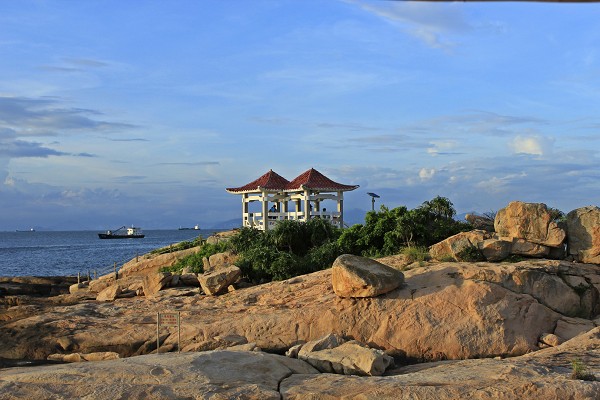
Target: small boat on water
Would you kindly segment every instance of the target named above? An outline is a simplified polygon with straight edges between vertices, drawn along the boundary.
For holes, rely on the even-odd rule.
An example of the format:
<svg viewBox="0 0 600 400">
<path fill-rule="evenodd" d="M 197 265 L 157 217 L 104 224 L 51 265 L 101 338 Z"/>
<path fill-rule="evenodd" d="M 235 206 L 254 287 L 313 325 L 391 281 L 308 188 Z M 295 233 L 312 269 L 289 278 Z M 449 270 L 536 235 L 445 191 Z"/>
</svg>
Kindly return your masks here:
<svg viewBox="0 0 600 400">
<path fill-rule="evenodd" d="M 118 239 L 139 238 L 143 238 L 146 236 L 142 232 L 141 228 L 135 227 L 129 227 L 123 226 L 113 231 L 109 230 L 105 233 L 98 233 L 99 239 Z"/>
</svg>

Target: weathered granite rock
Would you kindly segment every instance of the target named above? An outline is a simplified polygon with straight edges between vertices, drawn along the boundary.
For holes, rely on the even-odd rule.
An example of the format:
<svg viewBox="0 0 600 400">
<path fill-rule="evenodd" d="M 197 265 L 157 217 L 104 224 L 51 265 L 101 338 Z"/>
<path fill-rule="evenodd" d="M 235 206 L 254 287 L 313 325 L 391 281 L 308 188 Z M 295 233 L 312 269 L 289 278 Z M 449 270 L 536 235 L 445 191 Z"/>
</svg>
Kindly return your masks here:
<svg viewBox="0 0 600 400">
<path fill-rule="evenodd" d="M 556 327 L 554 334 L 566 340 L 571 339 L 579 335 L 589 331 L 596 327 L 592 321 L 580 318 L 561 317 L 557 322 Z"/>
<path fill-rule="evenodd" d="M 559 345 L 565 341 L 562 338 L 555 334 L 549 333 L 543 333 L 540 337 L 540 342 L 549 346 L 550 346 L 554 347 Z"/>
<path fill-rule="evenodd" d="M 207 238 L 206 241 L 209 244 L 215 244 L 227 241 L 233 236 L 240 232 L 236 229 L 232 229 L 234 230 L 219 232 L 215 233 Z"/>
<path fill-rule="evenodd" d="M 282 380 L 294 374 L 309 375 L 319 373 L 314 368 L 302 361 L 260 352 L 216 351 L 212 352 L 150 355 L 93 363 L 78 363 L 39 367 L 15 368 L 4 371 L 0 376 L 0 398 L 21 399 L 71 398 L 136 399 L 156 400 L 161 399 L 267 399 L 280 400 L 278 386 Z"/>
<path fill-rule="evenodd" d="M 297 354 L 297 358 L 303 359 L 311 353 L 314 352 L 327 349 L 332 349 L 339 346 L 347 341 L 339 335 L 331 333 L 315 340 L 313 340 L 299 346 Z M 289 353 L 291 355 L 296 351 L 293 351 Z"/>
<path fill-rule="evenodd" d="M 510 255 L 512 246 L 511 242 L 505 240 L 497 239 L 492 238 L 484 240 L 479 244 L 479 248 L 484 258 L 488 261 L 492 262 L 501 261 L 505 259 Z"/>
<path fill-rule="evenodd" d="M 600 329 L 595 330 L 557 346 L 518 357 L 503 359 L 482 359 L 459 361 L 445 361 L 412 365 L 388 371 L 384 377 L 365 377 L 328 374 L 308 375 L 293 375 L 281 382 L 280 389 L 282 398 L 289 400 L 318 399 L 350 399 L 373 400 L 385 399 L 389 400 L 428 399 L 444 400 L 465 399 L 495 399 L 514 400 L 529 399 L 562 400 L 566 399 L 579 400 L 596 399 L 600 398 L 600 382 L 581 381 L 571 378 L 571 362 L 578 358 L 597 378 L 600 374 L 600 355 L 598 351 L 600 340 Z"/>
<path fill-rule="evenodd" d="M 69 287 L 77 282 L 77 277 L 63 277 L 50 276 L 46 277 L 28 276 L 19 276 L 15 277 L 0 277 L 0 296 L 26 295 L 33 296 L 54 296 L 69 293 Z"/>
<path fill-rule="evenodd" d="M 600 208 L 593 206 L 589 206 L 576 209 L 568 213 L 566 217 L 566 221 L 568 233 L 568 254 L 574 257 L 576 261 L 588 263 L 600 264 Z"/>
<path fill-rule="evenodd" d="M 561 261 L 535 260 L 516 264 L 472 263 L 437 263 L 405 271 L 405 285 L 376 298 L 339 298 L 332 289 L 332 269 L 316 272 L 293 280 L 269 283 L 215 296 L 194 296 L 178 297 L 160 295 L 177 288 L 164 290 L 152 297 L 137 297 L 111 303 L 97 302 L 65 303 L 67 296 L 58 296 L 33 305 L 23 304 L 0 313 L 11 317 L 0 324 L 0 357 L 12 358 L 44 359 L 57 351 L 57 340 L 65 338 L 66 349 L 60 352 L 80 352 L 115 351 L 123 357 L 154 352 L 156 344 L 156 311 L 182 309 L 181 348 L 201 346 L 201 350 L 209 350 L 223 344 L 214 338 L 237 333 L 268 352 L 281 352 L 302 341 L 310 341 L 331 333 L 352 338 L 400 359 L 415 360 L 459 359 L 473 357 L 513 356 L 537 350 L 540 334 L 554 332 L 558 320 L 564 316 L 557 309 L 580 315 L 582 305 L 590 311 L 588 321 L 597 317 L 597 304 L 586 293 L 598 293 L 595 285 L 579 295 L 563 281 L 562 285 L 554 278 L 567 275 L 584 277 L 590 282 L 600 282 L 600 271 L 597 266 Z M 177 336 L 166 331 L 160 341 L 176 348 Z"/>
<path fill-rule="evenodd" d="M 560 400 L 581 400 L 600 398 L 600 381 L 584 381 L 571 378 L 573 360 L 579 359 L 597 379 L 600 375 L 600 327 L 558 346 L 512 358 L 500 359 L 489 358 L 457 361 L 447 361 L 410 365 L 387 371 L 384 377 L 354 376 L 320 373 L 303 361 L 259 352 L 216 351 L 195 353 L 149 355 L 94 363 L 81 363 L 4 369 L 0 375 L 0 399 L 89 398 L 124 398 L 156 400 L 170 398 L 213 399 L 343 399 L 388 400 L 429 399 L 443 400 L 466 399 L 491 399 L 518 400 L 527 399 Z"/>
<path fill-rule="evenodd" d="M 565 231 L 552 221 L 552 217 L 546 205 L 542 203 L 527 203 L 518 201 L 514 201 L 504 208 L 499 210 L 496 215 L 494 223 L 494 227 L 497 234 L 502 237 L 506 237 L 515 238 L 542 245 L 552 247 L 558 247 L 564 242 L 566 235 Z"/>
<path fill-rule="evenodd" d="M 452 236 L 430 247 L 429 253 L 433 259 L 449 261 L 449 259 L 457 261 L 461 261 L 465 257 L 465 253 L 470 249 L 479 249 L 479 244 L 491 238 L 491 233 L 481 230 L 474 230 L 467 232 L 462 232 Z"/>
<path fill-rule="evenodd" d="M 511 249 L 511 254 L 522 255 L 524 256 L 540 258 L 548 256 L 550 253 L 550 247 L 539 244 L 523 239 L 517 238 L 513 238 Z"/>
<path fill-rule="evenodd" d="M 95 353 L 89 353 L 85 354 L 81 353 L 61 354 L 58 353 L 49 355 L 47 359 L 52 361 L 71 362 L 96 361 L 116 360 L 120 358 L 118 353 L 112 352 L 97 352 Z"/>
<path fill-rule="evenodd" d="M 163 254 L 148 254 L 134 258 L 122 266 L 119 270 L 119 278 L 135 276 L 140 276 L 151 275 L 160 270 L 161 268 L 174 265 L 176 263 L 181 259 L 189 255 L 194 254 L 199 251 L 200 246 L 190 248 Z"/>
<path fill-rule="evenodd" d="M 405 276 L 399 271 L 389 267 L 374 260 L 368 258 L 345 254 L 338 257 L 334 262 L 332 268 L 332 283 L 334 292 L 341 297 L 374 297 L 391 291 L 402 285 Z"/>
<path fill-rule="evenodd" d="M 157 273 L 152 273 L 144 276 L 143 281 L 143 289 L 145 296 L 153 296 L 165 287 L 171 282 L 172 276 L 171 272 L 159 272 Z"/>
<path fill-rule="evenodd" d="M 69 293 L 73 294 L 76 293 L 81 292 L 85 292 L 89 291 L 89 283 L 87 280 L 86 282 L 76 283 L 70 286 L 69 287 Z"/>
<path fill-rule="evenodd" d="M 381 350 L 372 349 L 356 341 L 350 341 L 333 348 L 310 352 L 298 357 L 307 362 L 321 372 L 342 374 L 347 375 L 361 375 L 378 376 L 382 375 L 389 366 L 393 364 L 393 358 L 387 355 Z"/>
<path fill-rule="evenodd" d="M 99 293 L 98 294 L 96 298 L 97 301 L 114 301 L 121 293 L 121 289 L 119 285 L 115 285 L 108 287 Z"/>
<path fill-rule="evenodd" d="M 230 251 L 214 254 L 208 257 L 208 264 L 204 264 L 204 272 L 207 272 L 217 270 L 228 267 L 235 264 L 238 260 L 239 256 L 231 252 Z"/>
<path fill-rule="evenodd" d="M 472 214 L 466 214 L 464 219 L 472 225 L 474 229 L 479 230 L 483 230 L 489 232 L 494 232 L 494 220 L 490 218 L 483 216 Z"/>
<path fill-rule="evenodd" d="M 198 275 L 194 273 L 182 273 L 179 278 L 179 284 L 183 286 L 194 287 L 199 287 Z"/>
<path fill-rule="evenodd" d="M 229 266 L 210 272 L 205 272 L 204 274 L 197 276 L 203 291 L 208 295 L 216 295 L 226 290 L 228 286 L 235 282 L 239 278 L 241 271 L 237 266 Z"/>
</svg>

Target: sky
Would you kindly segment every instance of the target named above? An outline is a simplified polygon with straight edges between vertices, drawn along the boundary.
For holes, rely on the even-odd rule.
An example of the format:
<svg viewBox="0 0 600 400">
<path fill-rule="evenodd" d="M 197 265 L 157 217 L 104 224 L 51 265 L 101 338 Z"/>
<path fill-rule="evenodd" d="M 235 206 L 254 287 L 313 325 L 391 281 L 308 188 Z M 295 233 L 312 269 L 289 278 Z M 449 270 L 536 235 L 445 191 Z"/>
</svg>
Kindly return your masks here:
<svg viewBox="0 0 600 400">
<path fill-rule="evenodd" d="M 185 226 L 216 227 L 241 216 L 241 197 L 225 192 L 225 188 L 243 186 L 271 169 L 290 180 L 312 167 L 338 182 L 361 187 L 345 194 L 345 210 L 370 210 L 372 201 L 367 192 L 379 193 L 376 206 L 413 208 L 439 195 L 450 199 L 458 213 L 496 211 L 512 201 L 541 202 L 565 212 L 588 205 L 598 205 L 600 193 L 600 4 L 580 4 L 521 2 L 438 3 L 373 0 L 230 0 L 122 1 L 118 0 L 62 1 L 0 0 L 0 232 L 18 229 L 107 229 L 133 224 L 150 230 Z"/>
</svg>

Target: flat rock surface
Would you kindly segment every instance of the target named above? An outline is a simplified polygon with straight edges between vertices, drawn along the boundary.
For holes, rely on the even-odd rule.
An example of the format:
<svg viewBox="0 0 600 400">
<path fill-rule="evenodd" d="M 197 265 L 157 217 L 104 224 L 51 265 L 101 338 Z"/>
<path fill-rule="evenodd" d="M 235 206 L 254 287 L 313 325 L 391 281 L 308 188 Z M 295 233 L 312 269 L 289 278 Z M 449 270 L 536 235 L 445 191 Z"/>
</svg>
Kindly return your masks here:
<svg viewBox="0 0 600 400">
<path fill-rule="evenodd" d="M 600 328 L 596 328 L 557 347 L 509 359 L 483 359 L 426 363 L 399 368 L 382 377 L 366 377 L 320 374 L 302 361 L 281 356 L 255 352 L 215 351 L 196 353 L 148 355 L 117 360 L 2 370 L 0 374 L 0 399 L 54 398 L 59 399 L 84 398 L 120 398 L 153 399 L 183 398 L 192 399 L 349 399 L 511 399 L 563 400 L 596 399 L 600 397 L 600 383 L 571 379 L 571 361 L 578 358 L 591 372 L 600 373 Z"/>
</svg>

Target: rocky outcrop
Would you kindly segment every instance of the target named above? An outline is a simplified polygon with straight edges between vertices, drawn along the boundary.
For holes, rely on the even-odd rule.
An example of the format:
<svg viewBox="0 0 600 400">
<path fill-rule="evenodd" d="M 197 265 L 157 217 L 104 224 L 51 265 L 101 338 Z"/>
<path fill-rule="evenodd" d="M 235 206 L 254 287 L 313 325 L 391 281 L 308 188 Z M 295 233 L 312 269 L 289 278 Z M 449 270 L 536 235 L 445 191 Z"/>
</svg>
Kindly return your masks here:
<svg viewBox="0 0 600 400">
<path fill-rule="evenodd" d="M 65 305 L 62 295 L 42 303 L 14 305 L 0 315 L 8 317 L 0 325 L 0 357 L 42 359 L 53 353 L 86 353 L 112 350 L 124 357 L 153 352 L 156 348 L 156 311 L 182 309 L 181 346 L 186 349 L 210 350 L 223 345 L 223 337 L 237 334 L 269 352 L 282 352 L 296 344 L 313 340 L 332 332 L 367 344 L 401 360 L 434 360 L 517 355 L 539 350 L 539 338 L 544 333 L 559 334 L 555 331 L 559 321 L 566 326 L 580 326 L 582 319 L 592 326 L 597 315 L 600 270 L 594 265 L 542 260 L 512 264 L 476 263 L 439 263 L 404 271 L 405 285 L 374 298 L 340 298 L 333 290 L 331 269 L 287 280 L 247 288 L 218 296 L 199 296 L 196 288 L 189 296 L 161 296 L 165 289 L 154 296 L 119 299 L 109 303 L 91 301 Z M 160 342 L 175 349 L 178 335 L 165 330 Z"/>
<path fill-rule="evenodd" d="M 53 361 L 67 362 L 68 363 L 74 362 L 95 361 L 102 361 L 120 359 L 119 354 L 114 352 L 98 352 L 96 353 L 90 353 L 84 354 L 80 353 L 62 354 L 53 354 L 48 356 L 48 360 Z"/>
<path fill-rule="evenodd" d="M 374 297 L 391 291 L 402 285 L 404 278 L 402 272 L 368 258 L 347 254 L 339 256 L 334 262 L 331 271 L 333 291 L 340 297 Z"/>
<path fill-rule="evenodd" d="M 7 296 L 21 295 L 36 296 L 54 296 L 69 293 L 70 286 L 77 283 L 77 277 L 52 277 L 21 276 L 17 277 L 0 277 L 0 297 Z"/>
<path fill-rule="evenodd" d="M 579 208 L 568 213 L 566 218 L 566 222 L 568 234 L 568 254 L 576 260 L 580 262 L 600 264 L 600 208 L 592 206 Z"/>
<path fill-rule="evenodd" d="M 557 223 L 552 220 L 553 218 L 546 205 L 542 203 L 527 203 L 518 201 L 510 202 L 507 207 L 499 210 L 496 215 L 494 223 L 495 232 L 501 237 L 507 237 L 521 239 L 533 243 L 551 247 L 559 247 L 564 242 L 566 235 L 565 231 L 558 227 Z"/>
<path fill-rule="evenodd" d="M 221 232 L 217 232 L 212 235 L 206 239 L 206 243 L 211 244 L 215 244 L 228 241 L 229 240 L 238 233 L 238 229 L 233 229 L 233 230 Z"/>
<path fill-rule="evenodd" d="M 223 292 L 240 277 L 241 271 L 238 267 L 232 265 L 228 267 L 223 267 L 219 269 L 199 275 L 198 278 L 201 287 L 205 294 L 213 296 Z"/>
</svg>

